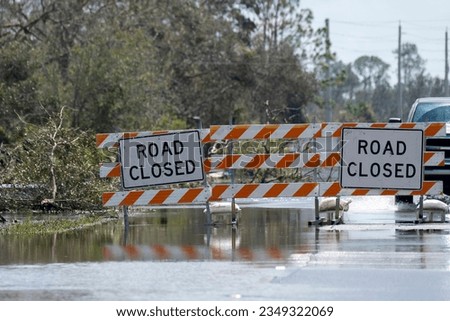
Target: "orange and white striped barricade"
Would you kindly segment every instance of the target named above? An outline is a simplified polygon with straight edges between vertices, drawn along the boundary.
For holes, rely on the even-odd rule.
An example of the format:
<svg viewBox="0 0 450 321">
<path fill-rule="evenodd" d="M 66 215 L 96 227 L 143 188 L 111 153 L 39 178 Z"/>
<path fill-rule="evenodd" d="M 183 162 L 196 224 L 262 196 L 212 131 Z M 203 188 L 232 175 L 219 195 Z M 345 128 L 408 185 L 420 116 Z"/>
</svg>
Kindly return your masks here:
<svg viewBox="0 0 450 321">
<path fill-rule="evenodd" d="M 340 154 L 336 152 L 324 152 L 320 153 L 303 153 L 251 154 L 231 154 L 212 156 L 205 160 L 204 165 L 207 172 L 214 170 L 233 169 L 249 169 L 288 168 L 315 167 L 331 167 L 337 165 L 340 160 Z"/>
<path fill-rule="evenodd" d="M 330 197 L 370 195 L 430 195 L 442 193 L 442 182 L 424 182 L 421 190 L 372 189 L 362 188 L 342 188 L 338 182 L 306 182 L 302 183 L 221 184 L 214 184 L 210 187 L 156 189 L 158 190 L 138 190 L 103 193 L 103 206 L 135 206 L 193 204 L 203 204 L 217 200 L 242 198 L 313 197 Z M 445 123 L 313 123 L 306 124 L 223 125 L 215 125 L 207 129 L 200 130 L 201 140 L 203 144 L 215 141 L 266 140 L 290 140 L 304 141 L 322 139 L 340 139 L 344 128 L 421 129 L 426 137 L 445 136 Z M 329 151 L 282 153 L 256 154 L 235 154 L 213 155 L 204 160 L 203 164 L 205 172 L 230 169 L 232 170 L 298 168 L 336 167 L 341 165 L 341 153 L 337 150 Z M 137 132 L 102 134 L 97 134 L 97 147 L 102 148 L 117 147 L 119 139 L 170 133 L 174 131 L 155 131 L 153 132 Z M 444 152 L 425 151 L 423 155 L 423 166 L 444 166 Z M 109 162 L 100 165 L 100 177 L 108 178 L 113 177 L 120 177 L 121 164 L 117 162 Z M 333 149 L 339 149 L 337 144 Z"/>
<path fill-rule="evenodd" d="M 164 205 L 195 204 L 205 204 L 210 197 L 210 188 L 200 187 L 196 188 L 187 188 L 148 190 L 137 190 L 113 192 L 104 192 L 102 198 L 103 206 L 111 207 L 120 206 L 141 206 Z"/>
<path fill-rule="evenodd" d="M 132 132 L 110 133 L 100 133 L 96 134 L 96 148 L 107 148 L 118 147 L 118 143 L 120 139 L 143 137 L 147 136 L 165 134 L 179 132 L 181 131 L 169 130 L 159 130 L 157 131 L 142 131 Z M 200 137 L 203 143 L 211 142 L 210 133 L 210 129 L 199 129 Z"/>
<path fill-rule="evenodd" d="M 209 129 L 201 129 L 199 130 L 169 131 L 171 130 L 115 133 L 104 133 L 96 135 L 96 144 L 98 148 L 104 148 L 113 149 L 124 163 L 116 162 L 104 163 L 100 165 L 100 177 L 108 178 L 115 177 L 121 177 L 122 190 L 127 190 L 158 185 L 176 184 L 184 182 L 205 181 L 202 160 L 202 143 L 210 142 Z M 180 204 L 185 203 L 206 202 L 210 196 L 205 194 L 203 187 L 188 190 L 182 189 L 134 191 L 109 192 L 103 194 L 103 205 L 108 206 L 123 206 L 125 226 L 128 224 L 127 204 L 143 204 L 147 205 L 160 204 Z"/>
<path fill-rule="evenodd" d="M 234 169 L 283 168 L 316 167 L 332 167 L 340 165 L 340 152 L 321 152 L 319 153 L 297 153 L 275 154 L 248 154 L 238 155 L 234 154 L 214 155 L 204 161 L 205 172 L 210 172 L 215 170 Z M 104 163 L 100 164 L 100 170 L 99 174 L 101 178 L 105 178 L 120 177 L 120 162 L 112 162 L 110 163 Z M 424 166 L 444 166 L 444 152 L 438 152 L 426 151 L 424 154 Z"/>
<path fill-rule="evenodd" d="M 441 136 L 445 136 L 445 123 L 312 123 L 310 124 L 277 124 L 255 125 L 214 125 L 210 127 L 210 136 L 212 140 L 241 140 L 246 139 L 250 140 L 273 139 L 293 139 L 308 138 L 331 137 L 341 138 L 342 128 L 374 128 L 397 129 L 419 129 L 423 130 L 426 137 Z"/>
<path fill-rule="evenodd" d="M 421 190 L 388 189 L 379 189 L 357 188 L 342 188 L 338 182 L 323 182 L 319 183 L 319 192 L 320 196 L 325 197 L 352 196 L 385 196 L 408 195 L 412 196 L 429 195 L 437 195 L 441 193 L 443 188 L 443 184 L 442 181 L 424 181 L 423 186 Z"/>
<path fill-rule="evenodd" d="M 210 260 L 233 261 L 255 261 L 260 262 L 271 261 L 288 260 L 290 256 L 289 252 L 275 247 L 250 249 L 251 248 L 241 247 L 234 249 L 224 249 L 214 246 L 188 245 L 181 246 L 160 244 L 150 245 L 127 245 L 123 246 L 111 244 L 103 247 L 103 258 L 108 261 L 126 261 L 130 260 L 149 261 L 201 261 Z"/>
<path fill-rule="evenodd" d="M 260 125 L 221 125 L 211 126 L 211 139 L 216 140 L 245 140 L 296 139 L 305 141 L 321 139 L 340 139 L 344 128 L 422 130 L 424 137 L 445 136 L 445 123 L 324 123 L 322 124 L 292 124 L 278 125 L 274 124 Z M 336 150 L 316 153 L 251 154 L 229 154 L 209 157 L 205 162 L 206 171 L 230 169 L 234 170 L 241 169 L 257 169 L 274 168 L 327 167 L 341 166 L 341 155 Z M 399 190 L 379 188 L 365 188 L 345 189 L 340 187 L 339 183 L 320 186 L 319 191 L 320 196 L 337 196 L 336 205 L 338 211 L 339 198 L 342 195 L 425 195 L 438 194 L 442 192 L 442 182 L 424 182 L 422 190 Z M 423 151 L 423 166 L 444 166 L 444 152 L 429 152 Z M 228 192 L 224 194 L 233 197 L 241 196 L 246 193 L 232 191 L 233 193 Z M 248 191 L 257 185 L 253 184 L 241 189 Z M 257 197 L 258 193 L 254 194 L 248 193 L 248 197 Z M 318 202 L 316 198 L 316 212 L 318 217 Z M 339 147 L 336 142 L 335 146 Z"/>
<path fill-rule="evenodd" d="M 216 201 L 234 198 L 266 198 L 289 197 L 307 197 L 320 195 L 318 189 L 319 184 L 315 182 L 306 182 L 302 183 L 277 183 L 255 184 L 217 184 L 209 187 L 148 190 L 135 190 L 129 191 L 107 192 L 103 193 L 102 201 L 104 206 L 114 207 L 115 206 L 140 206 L 163 205 L 196 204 L 204 204 L 208 201 Z"/>
<path fill-rule="evenodd" d="M 286 197 L 290 198 L 299 197 L 311 197 L 320 195 L 318 190 L 319 184 L 316 182 L 304 182 L 302 183 L 272 183 L 250 184 L 218 184 L 214 185 L 211 191 L 212 193 L 210 199 L 211 201 L 215 201 L 234 198 L 238 199 L 257 198 L 273 198 Z"/>
</svg>

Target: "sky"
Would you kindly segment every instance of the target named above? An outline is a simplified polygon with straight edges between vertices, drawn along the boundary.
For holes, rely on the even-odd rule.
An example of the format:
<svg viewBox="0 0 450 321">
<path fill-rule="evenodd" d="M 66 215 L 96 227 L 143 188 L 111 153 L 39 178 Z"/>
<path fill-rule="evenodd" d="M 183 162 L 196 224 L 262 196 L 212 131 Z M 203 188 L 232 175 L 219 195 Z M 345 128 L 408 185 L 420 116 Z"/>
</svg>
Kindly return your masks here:
<svg viewBox="0 0 450 321">
<path fill-rule="evenodd" d="M 337 59 L 347 63 L 353 62 L 362 55 L 377 56 L 390 65 L 390 82 L 397 82 L 397 58 L 393 52 L 398 46 L 399 24 L 402 29 L 401 35 L 402 43 L 409 42 L 417 45 L 419 54 L 425 61 L 426 71 L 432 76 L 444 79 L 445 69 L 445 33 L 450 24 L 450 0 L 301 0 L 301 7 L 312 9 L 314 16 L 314 27 L 324 26 L 326 18 L 329 18 L 331 47 L 332 51 L 336 53 Z"/>
</svg>

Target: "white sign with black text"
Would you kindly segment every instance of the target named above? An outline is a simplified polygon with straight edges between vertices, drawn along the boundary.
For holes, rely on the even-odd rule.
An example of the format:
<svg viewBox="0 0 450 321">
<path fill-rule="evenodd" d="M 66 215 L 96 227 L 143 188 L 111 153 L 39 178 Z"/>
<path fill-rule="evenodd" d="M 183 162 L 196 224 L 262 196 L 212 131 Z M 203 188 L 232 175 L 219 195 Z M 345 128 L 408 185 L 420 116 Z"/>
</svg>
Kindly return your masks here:
<svg viewBox="0 0 450 321">
<path fill-rule="evenodd" d="M 356 128 L 342 128 L 342 142 L 340 180 L 340 185 L 344 188 L 369 188 L 419 190 L 422 188 L 423 176 L 424 135 L 422 130 L 412 129 Z"/>
<path fill-rule="evenodd" d="M 122 185 L 124 189 L 130 189 L 141 187 L 199 181 L 204 179 L 201 141 L 199 131 L 195 130 L 191 131 L 187 131 L 141 137 L 120 139 L 119 144 L 119 149 L 121 168 Z"/>
</svg>

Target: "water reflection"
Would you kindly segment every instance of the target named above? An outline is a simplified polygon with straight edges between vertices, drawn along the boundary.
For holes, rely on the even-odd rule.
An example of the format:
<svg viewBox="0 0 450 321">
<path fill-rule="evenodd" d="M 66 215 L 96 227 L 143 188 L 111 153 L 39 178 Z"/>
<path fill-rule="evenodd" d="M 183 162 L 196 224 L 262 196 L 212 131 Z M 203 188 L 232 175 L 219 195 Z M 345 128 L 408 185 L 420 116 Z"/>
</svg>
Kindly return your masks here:
<svg viewBox="0 0 450 321">
<path fill-rule="evenodd" d="M 207 219 L 201 207 L 196 208 L 161 208 L 146 212 L 130 212 L 128 233 L 124 235 L 124 224 L 122 219 L 82 230 L 59 234 L 30 236 L 14 235 L 0 235 L 0 264 L 32 264 L 78 262 L 97 262 L 107 260 L 211 260 L 254 261 L 283 260 L 306 261 L 310 264 L 386 264 L 395 264 L 399 260 L 394 253 L 415 253 L 408 262 L 417 265 L 429 265 L 431 260 L 439 260 L 438 255 L 450 252 L 449 230 L 436 231 L 418 230 L 406 231 L 393 229 L 351 229 L 345 230 L 316 228 L 307 224 L 315 217 L 312 208 L 254 208 L 244 207 L 240 213 L 238 227 L 233 227 L 227 223 L 228 217 L 214 217 L 218 224 L 212 227 L 207 225 Z M 356 214 L 348 225 L 358 225 Z M 361 220 L 368 221 L 367 214 Z M 167 253 L 178 253 L 178 256 Z"/>
</svg>

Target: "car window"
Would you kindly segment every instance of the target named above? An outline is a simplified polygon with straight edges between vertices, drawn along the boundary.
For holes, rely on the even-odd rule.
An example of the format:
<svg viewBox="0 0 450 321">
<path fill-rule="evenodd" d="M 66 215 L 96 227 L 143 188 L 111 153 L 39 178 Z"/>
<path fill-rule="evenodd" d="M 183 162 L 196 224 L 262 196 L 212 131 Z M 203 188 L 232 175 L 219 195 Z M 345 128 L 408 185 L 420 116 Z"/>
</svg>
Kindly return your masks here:
<svg viewBox="0 0 450 321">
<path fill-rule="evenodd" d="M 414 115 L 412 119 L 413 122 L 450 122 L 450 105 L 439 103 L 419 103 L 416 108 Z"/>
</svg>

